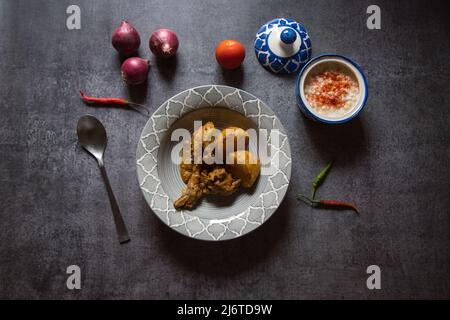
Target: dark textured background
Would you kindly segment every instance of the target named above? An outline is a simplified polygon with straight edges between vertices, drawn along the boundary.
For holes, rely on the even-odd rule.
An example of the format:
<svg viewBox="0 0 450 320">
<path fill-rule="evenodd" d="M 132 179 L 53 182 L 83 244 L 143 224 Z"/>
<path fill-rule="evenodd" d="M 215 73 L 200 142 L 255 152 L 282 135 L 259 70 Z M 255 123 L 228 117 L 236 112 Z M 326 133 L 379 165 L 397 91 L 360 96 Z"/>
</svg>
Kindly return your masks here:
<svg viewBox="0 0 450 320">
<path fill-rule="evenodd" d="M 366 28 L 366 9 L 373 1 L 167 1 L 13 1 L 1 0 L 0 8 L 0 298 L 338 298 L 450 298 L 450 191 L 449 40 L 448 8 L 440 1 L 375 1 L 382 9 L 382 30 L 371 31 Z M 289 192 L 278 212 L 260 229 L 240 239 L 222 243 L 206 243 L 186 238 L 168 229 L 151 213 L 138 187 L 135 169 L 135 148 L 146 118 L 133 111 L 89 108 L 82 104 L 77 93 L 80 88 L 93 95 L 131 96 L 154 110 L 169 97 L 189 87 L 212 83 L 236 86 L 255 94 L 272 107 L 288 131 L 293 157 L 293 172 Z M 315 55 L 325 52 L 335 52 L 352 57 L 362 65 L 368 75 L 370 96 L 367 107 L 359 118 L 346 125 L 332 127 L 316 124 L 304 118 L 296 105 L 294 93 L 295 78 L 272 75 L 259 66 L 252 49 L 252 41 L 258 27 L 272 18 L 285 16 L 301 20 L 309 30 Z M 95 161 L 77 145 L 75 126 L 77 119 L 85 113 L 94 114 L 105 124 L 109 139 L 106 162 L 111 182 L 133 240 L 124 246 L 118 244 L 106 193 Z M 153 62 L 148 85 L 129 92 L 120 79 L 120 62 L 110 43 L 110 35 L 122 19 L 128 19 L 139 30 L 142 40 L 140 54 Z M 360 218 L 349 212 L 314 211 L 295 200 L 296 193 L 308 191 L 311 178 L 331 158 L 335 160 L 335 166 L 319 193 L 322 197 L 354 200 L 362 211 Z M 177 32 L 181 42 L 176 63 L 157 65 L 147 46 L 148 35 L 157 27 L 169 27 Z M 241 71 L 223 73 L 214 60 L 214 46 L 224 38 L 234 38 L 244 43 L 248 53 Z M 82 291 L 66 290 L 66 266 L 78 264 L 82 270 Z M 366 287 L 366 267 L 373 263 L 382 268 L 382 290 L 369 291 Z M 73 3 L 81 5 L 82 30 L 66 30 L 66 7 Z"/>
</svg>

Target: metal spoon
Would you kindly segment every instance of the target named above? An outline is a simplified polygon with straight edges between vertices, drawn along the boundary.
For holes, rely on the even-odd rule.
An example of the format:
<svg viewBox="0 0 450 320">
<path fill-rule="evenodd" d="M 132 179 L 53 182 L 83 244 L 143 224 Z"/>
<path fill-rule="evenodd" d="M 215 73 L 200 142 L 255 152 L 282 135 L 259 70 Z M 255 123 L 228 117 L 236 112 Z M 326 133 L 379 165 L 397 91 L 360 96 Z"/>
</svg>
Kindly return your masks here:
<svg viewBox="0 0 450 320">
<path fill-rule="evenodd" d="M 110 202 L 116 228 L 118 234 L 119 242 L 124 243 L 130 240 L 126 227 L 121 214 L 111 187 L 104 165 L 103 157 L 107 142 L 107 138 L 105 129 L 101 122 L 93 116 L 85 115 L 80 118 L 77 125 L 77 131 L 78 139 L 83 148 L 96 158 L 98 164 L 101 172 L 102 177 L 106 187 Z"/>
</svg>

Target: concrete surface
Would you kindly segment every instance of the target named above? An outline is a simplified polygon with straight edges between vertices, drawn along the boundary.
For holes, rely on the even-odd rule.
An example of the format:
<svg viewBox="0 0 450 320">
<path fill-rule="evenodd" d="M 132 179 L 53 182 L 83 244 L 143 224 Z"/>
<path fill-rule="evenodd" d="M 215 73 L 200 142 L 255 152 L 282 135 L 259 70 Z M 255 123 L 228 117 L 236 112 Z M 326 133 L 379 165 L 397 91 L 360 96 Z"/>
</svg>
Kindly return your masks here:
<svg viewBox="0 0 450 320">
<path fill-rule="evenodd" d="M 366 9 L 373 1 L 180 1 L 170 0 L 146 1 L 3 1 L 0 6 L 0 298 L 133 298 L 333 298 L 379 299 L 384 298 L 450 298 L 450 189 L 449 42 L 448 8 L 440 1 L 375 1 L 381 8 L 382 30 L 366 29 Z M 226 84 L 243 88 L 259 97 L 272 107 L 288 131 L 293 155 L 293 175 L 288 195 L 278 212 L 260 229 L 239 240 L 222 243 L 206 243 L 184 238 L 160 223 L 147 206 L 138 187 L 135 169 L 135 148 L 146 118 L 132 111 L 91 108 L 83 105 L 77 95 L 80 88 L 93 95 L 128 96 L 155 109 L 168 98 L 186 88 L 209 83 Z M 332 127 L 316 124 L 304 118 L 296 105 L 294 93 L 295 77 L 276 77 L 259 66 L 252 49 L 252 41 L 258 27 L 272 18 L 286 16 L 301 20 L 308 29 L 313 42 L 313 54 L 335 52 L 352 57 L 362 65 L 368 75 L 370 95 L 367 107 L 359 118 L 346 125 Z M 75 129 L 77 118 L 86 113 L 93 114 L 105 124 L 109 138 L 105 164 L 133 241 L 125 245 L 118 244 L 106 193 L 96 163 L 77 144 Z M 152 69 L 146 86 L 129 91 L 120 80 L 120 61 L 110 44 L 110 35 L 123 18 L 135 24 L 142 37 L 140 55 L 151 59 Z M 352 200 L 361 208 L 360 218 L 351 213 L 313 210 L 295 200 L 296 193 L 308 192 L 311 179 L 332 158 L 336 164 L 318 194 L 322 197 Z M 181 42 L 176 63 L 157 64 L 146 46 L 150 32 L 159 27 L 169 27 L 177 32 Z M 236 72 L 222 72 L 214 60 L 214 45 L 226 38 L 233 38 L 245 43 L 247 54 L 243 68 Z M 66 287 L 66 267 L 73 264 L 80 266 L 82 273 L 82 290 L 70 292 Z M 76 3 L 81 7 L 82 29 L 66 30 L 66 7 Z M 382 290 L 366 289 L 366 267 L 373 264 L 380 265 Z"/>
</svg>

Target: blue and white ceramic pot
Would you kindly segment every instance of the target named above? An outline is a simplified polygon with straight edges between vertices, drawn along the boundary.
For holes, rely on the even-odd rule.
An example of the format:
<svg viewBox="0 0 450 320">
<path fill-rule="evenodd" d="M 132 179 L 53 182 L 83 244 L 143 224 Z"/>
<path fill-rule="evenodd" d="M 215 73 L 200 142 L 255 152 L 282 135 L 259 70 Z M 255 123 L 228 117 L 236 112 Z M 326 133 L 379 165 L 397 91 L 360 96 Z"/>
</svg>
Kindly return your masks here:
<svg viewBox="0 0 450 320">
<path fill-rule="evenodd" d="M 310 59 L 312 50 L 311 41 L 305 27 L 301 24 L 293 20 L 284 18 L 277 18 L 263 25 L 257 32 L 254 44 L 256 56 L 259 62 L 266 68 L 274 73 L 289 74 L 294 73 L 301 69 Z"/>
</svg>

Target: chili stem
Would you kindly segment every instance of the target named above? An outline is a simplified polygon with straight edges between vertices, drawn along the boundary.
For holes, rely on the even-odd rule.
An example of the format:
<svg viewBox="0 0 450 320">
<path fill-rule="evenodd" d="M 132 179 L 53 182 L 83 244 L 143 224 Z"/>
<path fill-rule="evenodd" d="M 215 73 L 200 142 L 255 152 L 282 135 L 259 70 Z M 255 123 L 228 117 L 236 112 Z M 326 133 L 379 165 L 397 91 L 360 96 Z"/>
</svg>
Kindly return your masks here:
<svg viewBox="0 0 450 320">
<path fill-rule="evenodd" d="M 313 206 L 312 200 L 309 198 L 303 195 L 298 195 L 297 199 L 298 199 L 302 201 L 306 204 L 310 206 Z"/>
<path fill-rule="evenodd" d="M 316 192 L 317 188 L 313 185 L 312 190 L 311 199 L 314 199 L 315 197 Z"/>
</svg>

